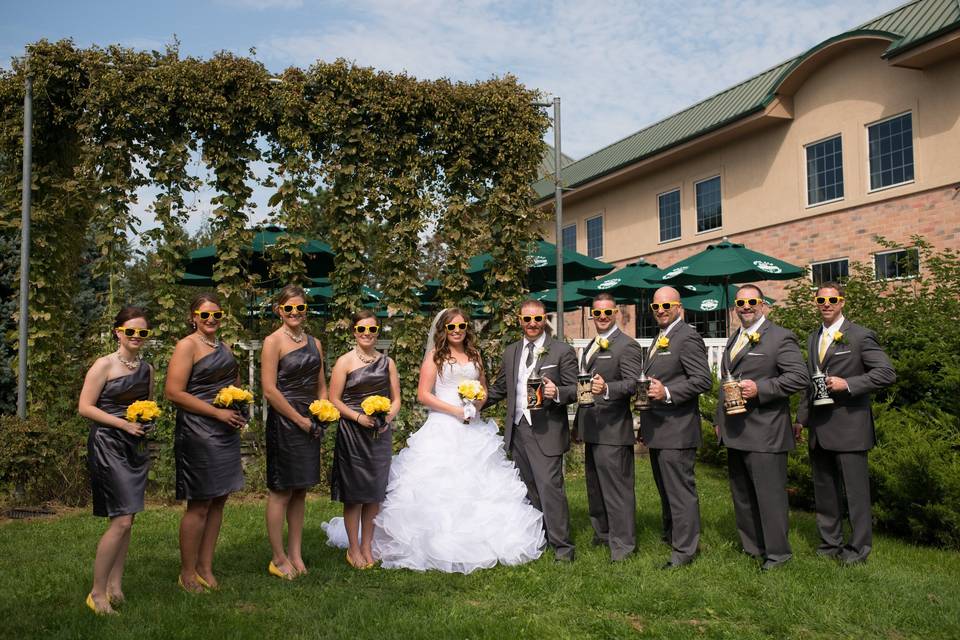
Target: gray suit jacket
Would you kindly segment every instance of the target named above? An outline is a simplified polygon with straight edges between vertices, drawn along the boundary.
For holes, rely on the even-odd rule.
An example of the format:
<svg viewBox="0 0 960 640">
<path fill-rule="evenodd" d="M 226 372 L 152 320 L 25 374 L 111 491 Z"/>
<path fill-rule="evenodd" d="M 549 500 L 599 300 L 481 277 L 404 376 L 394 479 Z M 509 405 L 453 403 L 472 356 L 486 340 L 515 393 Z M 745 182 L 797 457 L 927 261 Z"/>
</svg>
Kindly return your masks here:
<svg viewBox="0 0 960 640">
<path fill-rule="evenodd" d="M 693 328 L 681 321 L 668 334 L 669 344 L 666 349 L 658 349 L 646 360 L 645 371 L 647 376 L 660 380 L 669 390 L 672 403 L 652 401 L 652 409 L 641 414 L 641 434 L 647 447 L 655 449 L 683 449 L 699 447 L 702 441 L 699 402 L 700 394 L 709 391 L 712 385 L 712 377 L 709 367 L 706 347 L 702 338 Z"/>
<path fill-rule="evenodd" d="M 575 426 L 584 442 L 593 444 L 616 445 L 633 445 L 635 441 L 631 408 L 632 398 L 636 390 L 636 382 L 642 367 L 642 349 L 634 340 L 618 329 L 610 338 L 610 347 L 605 350 L 598 350 L 582 367 L 588 372 L 600 374 L 606 383 L 608 391 L 606 399 L 599 395 L 595 396 L 595 406 L 588 408 L 578 408 Z M 576 383 L 561 390 L 564 397 L 576 397 Z M 582 352 L 585 358 L 593 342 Z"/>
<path fill-rule="evenodd" d="M 722 371 L 729 371 L 735 378 L 750 379 L 757 383 L 758 396 L 746 402 L 747 413 L 727 417 L 723 409 L 724 394 L 721 387 L 717 410 L 717 419 L 722 443 L 728 447 L 740 450 L 772 453 L 789 451 L 796 447 L 790 417 L 789 396 L 809 387 L 810 378 L 796 339 L 793 333 L 766 319 L 759 329 L 760 339 L 756 344 L 748 343 L 731 362 L 729 354 L 738 334 L 734 334 L 728 341 L 722 360 Z"/>
<path fill-rule="evenodd" d="M 846 379 L 849 390 L 832 394 L 834 405 L 813 406 L 809 387 L 802 393 L 796 421 L 809 428 L 809 445 L 812 449 L 818 442 L 823 449 L 842 452 L 865 451 L 871 449 L 876 442 L 871 405 L 871 394 L 894 383 L 896 375 L 891 362 L 879 344 L 873 331 L 844 319 L 840 329 L 843 336 L 840 345 L 834 342 L 828 347 L 821 370 L 831 375 Z M 817 362 L 821 327 L 808 335 L 808 372 L 812 375 Z"/>
<path fill-rule="evenodd" d="M 561 455 L 569 449 L 570 441 L 566 404 L 575 396 L 561 394 L 556 401 L 544 398 L 544 405 L 542 409 L 531 412 L 533 434 L 543 454 L 551 456 Z M 525 339 L 511 344 L 505 349 L 501 367 L 494 382 L 488 389 L 488 398 L 484 406 L 494 404 L 505 399 L 507 413 L 504 428 L 505 449 L 510 452 L 514 426 L 513 422 L 516 409 L 516 386 L 520 363 L 519 359 Z M 560 387 L 576 384 L 577 368 L 575 352 L 571 346 L 548 335 L 543 346 L 548 350 L 540 359 L 538 368 L 540 375 L 548 378 Z"/>
</svg>

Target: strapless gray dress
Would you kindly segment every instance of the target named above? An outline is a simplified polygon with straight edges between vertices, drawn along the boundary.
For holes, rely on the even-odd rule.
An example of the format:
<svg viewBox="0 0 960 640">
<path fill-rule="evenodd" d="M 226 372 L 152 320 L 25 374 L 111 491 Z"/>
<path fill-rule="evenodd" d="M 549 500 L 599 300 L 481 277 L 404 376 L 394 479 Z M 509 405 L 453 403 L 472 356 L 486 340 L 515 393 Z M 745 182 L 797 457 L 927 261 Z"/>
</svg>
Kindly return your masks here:
<svg viewBox="0 0 960 640">
<path fill-rule="evenodd" d="M 149 455 L 146 448 L 145 438 L 132 435 L 121 429 L 92 421 L 87 443 L 88 455 L 87 460 L 92 492 L 94 516 L 112 517 L 137 513 L 144 510 L 144 495 L 149 465 Z M 139 367 L 130 374 L 107 380 L 96 402 L 96 406 L 110 415 L 125 419 L 127 407 L 135 401 L 149 399 L 150 367 L 146 362 L 140 361 Z"/>
<path fill-rule="evenodd" d="M 392 453 L 392 428 L 375 437 L 376 430 L 366 428 L 342 416 L 337 431 L 331 480 L 331 499 L 346 503 L 381 503 L 385 498 Z M 373 363 L 350 372 L 347 376 L 341 402 L 359 413 L 362 400 L 375 394 L 390 398 L 389 359 L 383 356 Z"/>
<path fill-rule="evenodd" d="M 244 485 L 244 477 L 241 459 L 241 443 L 239 431 L 218 420 L 179 409 L 177 413 L 174 444 L 176 465 L 176 499 L 203 500 L 223 496 L 242 489 Z M 186 391 L 203 401 L 211 403 L 220 389 L 236 383 L 237 377 L 237 363 L 229 349 L 221 342 L 215 350 L 195 363 L 186 386 Z"/>
<path fill-rule="evenodd" d="M 272 490 L 300 489 L 314 486 L 319 482 L 320 464 L 320 442 L 270 406 L 268 412 L 266 428 L 267 487 Z M 308 406 L 317 399 L 318 381 L 322 366 L 320 353 L 313 338 L 308 336 L 306 346 L 290 351 L 279 360 L 277 371 L 277 389 L 300 415 L 309 416 Z"/>
</svg>

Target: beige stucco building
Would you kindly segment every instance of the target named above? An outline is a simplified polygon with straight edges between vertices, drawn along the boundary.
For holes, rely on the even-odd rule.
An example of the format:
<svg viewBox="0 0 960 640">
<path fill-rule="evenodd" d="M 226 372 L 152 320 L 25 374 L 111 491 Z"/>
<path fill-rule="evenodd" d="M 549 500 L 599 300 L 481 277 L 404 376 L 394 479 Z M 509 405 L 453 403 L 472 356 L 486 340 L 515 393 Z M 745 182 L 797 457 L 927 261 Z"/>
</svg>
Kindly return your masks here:
<svg viewBox="0 0 960 640">
<path fill-rule="evenodd" d="M 960 2 L 956 0 L 917 0 L 850 32 L 834 36 L 811 50 L 574 163 L 564 169 L 564 246 L 621 266 L 641 258 L 663 268 L 725 237 L 810 270 L 813 281 L 845 275 L 854 260 L 872 265 L 878 277 L 909 277 L 918 267 L 910 236 L 920 233 L 936 247 L 960 249 Z M 720 314 L 693 315 L 704 334 L 721 333 Z M 539 206 L 553 208 L 550 179 L 538 183 Z M 568 314 L 567 333 L 580 335 L 579 313 Z M 624 308 L 624 328 L 644 334 L 644 327 L 633 327 L 632 308 Z M 881 249 L 872 238 L 879 235 L 896 243 L 897 249 Z M 775 298 L 782 293 L 782 284 L 770 282 L 764 292 Z"/>
</svg>

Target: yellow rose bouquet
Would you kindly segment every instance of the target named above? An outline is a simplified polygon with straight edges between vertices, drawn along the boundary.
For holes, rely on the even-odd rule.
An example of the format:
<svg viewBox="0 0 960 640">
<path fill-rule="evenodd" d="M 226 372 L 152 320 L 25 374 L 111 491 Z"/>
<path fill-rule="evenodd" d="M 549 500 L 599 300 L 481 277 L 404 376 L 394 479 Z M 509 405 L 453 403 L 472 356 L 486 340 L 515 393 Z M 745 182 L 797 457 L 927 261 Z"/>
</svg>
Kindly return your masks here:
<svg viewBox="0 0 960 640">
<path fill-rule="evenodd" d="M 482 400 L 486 399 L 486 391 L 478 380 L 467 380 L 462 382 L 458 386 L 458 394 L 463 404 L 464 412 L 464 424 L 469 423 L 470 420 L 477 415 L 477 410 L 472 401 Z"/>
<path fill-rule="evenodd" d="M 309 405 L 308 409 L 312 416 L 314 424 L 311 426 L 310 435 L 317 439 L 321 439 L 324 435 L 326 428 L 340 419 L 340 413 L 334 405 L 328 400 L 315 400 Z"/>
<path fill-rule="evenodd" d="M 144 435 L 150 432 L 154 426 L 154 421 L 162 415 L 162 412 L 155 401 L 149 400 L 141 400 L 131 403 L 128 407 L 126 413 L 126 420 L 129 422 L 135 422 L 143 425 Z"/>
<path fill-rule="evenodd" d="M 361 408 L 365 415 L 370 416 L 373 420 L 374 438 L 379 438 L 380 434 L 387 429 L 385 418 L 391 407 L 391 403 L 390 399 L 379 395 L 373 395 L 365 398 L 361 403 Z"/>
<path fill-rule="evenodd" d="M 219 390 L 213 401 L 213 406 L 241 411 L 251 404 L 254 400 L 253 395 L 250 391 L 231 385 L 230 385 Z"/>
</svg>

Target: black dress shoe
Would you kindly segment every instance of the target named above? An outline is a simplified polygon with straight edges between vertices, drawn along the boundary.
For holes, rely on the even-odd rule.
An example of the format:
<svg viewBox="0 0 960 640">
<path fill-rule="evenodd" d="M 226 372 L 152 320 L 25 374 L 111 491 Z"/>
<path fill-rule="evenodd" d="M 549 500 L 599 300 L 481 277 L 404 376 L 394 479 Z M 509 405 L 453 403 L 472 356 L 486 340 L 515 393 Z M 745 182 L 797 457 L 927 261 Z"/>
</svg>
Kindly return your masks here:
<svg viewBox="0 0 960 640">
<path fill-rule="evenodd" d="M 566 554 L 564 555 L 555 555 L 555 562 L 560 563 L 571 563 L 575 560 L 573 554 Z"/>
<path fill-rule="evenodd" d="M 761 565 L 760 570 L 764 572 L 770 571 L 778 568 L 782 566 L 788 562 L 788 560 L 776 561 L 771 560 L 767 560 Z"/>
<path fill-rule="evenodd" d="M 688 566 L 692 564 L 696 558 L 696 556 L 694 556 L 675 563 L 672 559 L 666 562 L 659 567 L 662 570 L 668 570 L 677 569 Z"/>
<path fill-rule="evenodd" d="M 816 554 L 821 557 L 834 558 L 840 558 L 842 549 L 837 547 L 818 547 L 816 550 Z"/>
</svg>

